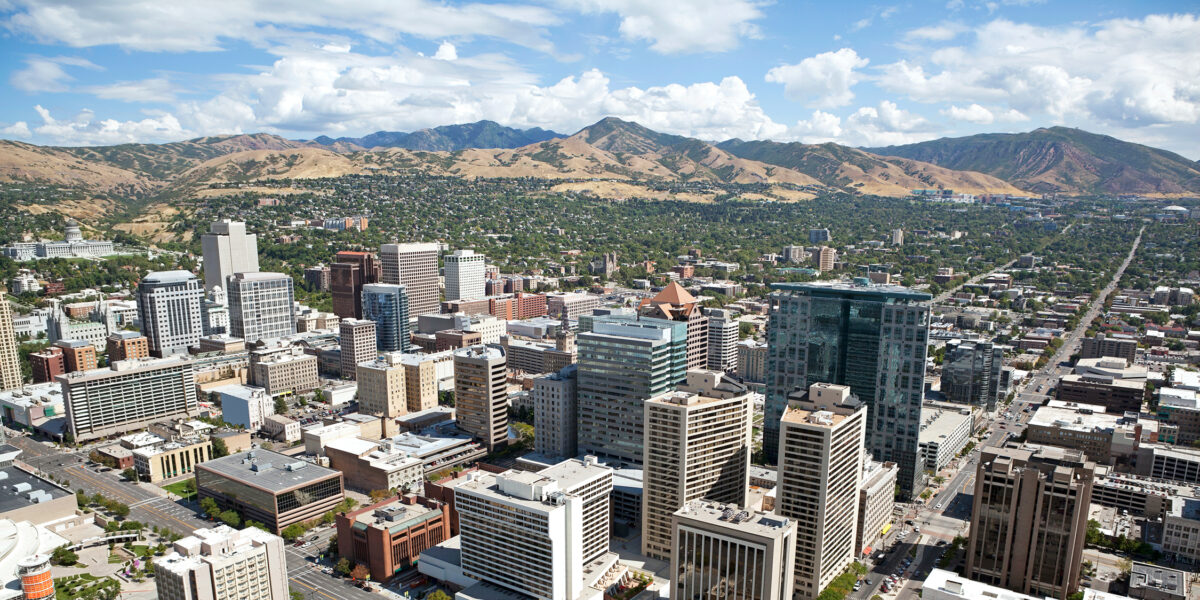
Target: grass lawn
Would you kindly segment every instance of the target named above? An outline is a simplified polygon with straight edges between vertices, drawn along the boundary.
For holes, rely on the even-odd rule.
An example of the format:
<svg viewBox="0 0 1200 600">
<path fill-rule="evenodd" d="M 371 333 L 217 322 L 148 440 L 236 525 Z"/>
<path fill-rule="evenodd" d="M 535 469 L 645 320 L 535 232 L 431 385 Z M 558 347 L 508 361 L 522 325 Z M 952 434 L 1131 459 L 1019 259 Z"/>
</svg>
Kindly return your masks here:
<svg viewBox="0 0 1200 600">
<path fill-rule="evenodd" d="M 100 579 L 90 574 L 81 574 L 72 576 L 54 579 L 56 593 L 55 596 L 56 600 L 72 600 L 91 597 L 98 591 L 105 588 L 114 588 L 119 589 L 120 583 L 110 578 Z"/>
<path fill-rule="evenodd" d="M 180 497 L 195 497 L 195 491 L 189 491 L 186 487 L 189 481 L 193 481 L 195 480 L 184 479 L 168 485 L 160 486 L 165 490 L 170 492 Z"/>
</svg>

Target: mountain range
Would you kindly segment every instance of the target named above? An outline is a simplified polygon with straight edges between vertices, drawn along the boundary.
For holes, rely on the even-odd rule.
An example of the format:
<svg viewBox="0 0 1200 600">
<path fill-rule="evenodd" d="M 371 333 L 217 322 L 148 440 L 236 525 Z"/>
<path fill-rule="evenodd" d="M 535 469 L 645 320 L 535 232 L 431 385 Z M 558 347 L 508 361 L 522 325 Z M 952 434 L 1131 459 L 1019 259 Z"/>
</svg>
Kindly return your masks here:
<svg viewBox="0 0 1200 600">
<path fill-rule="evenodd" d="M 453 151 L 471 148 L 515 148 L 551 139 L 565 136 L 552 131 L 536 128 L 522 130 L 503 126 L 487 119 L 473 123 L 443 126 L 419 130 L 412 133 L 380 131 L 358 138 L 348 137 L 332 138 L 322 135 L 312 141 L 323 146 L 331 146 L 344 151 L 388 147 L 427 151 Z"/>
<path fill-rule="evenodd" d="M 52 147 L 0 140 L 0 181 L 53 186 L 75 190 L 84 207 L 90 197 L 120 203 L 127 199 L 156 200 L 223 193 L 209 185 L 373 173 L 426 174 L 471 177 L 535 177 L 562 181 L 551 189 L 609 198 L 643 197 L 711 201 L 724 191 L 710 184 L 761 184 L 743 198 L 786 201 L 805 200 L 830 191 L 899 196 L 914 188 L 947 188 L 969 193 L 1200 194 L 1200 164 L 1173 153 L 1075 129 L 1052 128 L 1017 134 L 989 134 L 864 150 L 832 143 L 811 144 L 732 140 L 717 143 L 657 132 L 638 124 L 609 117 L 567 136 L 540 129 L 515 130 L 489 121 L 433 128 L 410 133 L 379 132 L 360 138 L 292 140 L 269 134 L 214 136 L 163 144 L 128 144 L 98 147 Z"/>
</svg>

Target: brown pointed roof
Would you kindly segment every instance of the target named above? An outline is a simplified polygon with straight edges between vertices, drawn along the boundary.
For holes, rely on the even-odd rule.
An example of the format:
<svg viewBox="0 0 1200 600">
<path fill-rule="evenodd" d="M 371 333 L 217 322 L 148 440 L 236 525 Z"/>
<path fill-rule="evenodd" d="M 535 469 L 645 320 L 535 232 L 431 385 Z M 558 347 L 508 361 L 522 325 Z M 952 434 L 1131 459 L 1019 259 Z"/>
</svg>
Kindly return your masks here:
<svg viewBox="0 0 1200 600">
<path fill-rule="evenodd" d="M 687 304 L 696 302 L 696 298 L 692 295 L 681 285 L 678 282 L 672 281 L 660 292 L 657 295 L 650 299 L 650 303 L 657 304 L 666 303 L 676 305 Z"/>
</svg>

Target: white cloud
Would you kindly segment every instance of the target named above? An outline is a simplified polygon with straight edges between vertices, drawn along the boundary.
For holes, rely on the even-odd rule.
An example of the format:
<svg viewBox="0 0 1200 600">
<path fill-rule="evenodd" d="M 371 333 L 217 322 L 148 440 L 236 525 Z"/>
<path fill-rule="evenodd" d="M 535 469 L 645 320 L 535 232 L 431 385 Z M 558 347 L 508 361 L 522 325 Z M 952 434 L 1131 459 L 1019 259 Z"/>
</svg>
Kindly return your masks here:
<svg viewBox="0 0 1200 600">
<path fill-rule="evenodd" d="M 573 7 L 587 14 L 617 13 L 621 20 L 619 28 L 624 39 L 648 41 L 652 50 L 664 54 L 677 54 L 707 52 L 720 52 L 736 48 L 742 38 L 757 38 L 762 34 L 754 22 L 765 16 L 760 9 L 760 2 L 752 0 L 676 0 L 672 2 L 660 2 L 640 0 L 567 0 L 562 5 Z"/>
<path fill-rule="evenodd" d="M 111 119 L 97 119 L 91 111 L 85 109 L 69 120 L 60 120 L 53 117 L 49 111 L 38 104 L 35 108 L 43 122 L 33 130 L 38 136 L 72 145 L 108 145 L 153 140 L 178 140 L 185 137 L 186 132 L 174 116 L 163 113 L 138 121 L 119 121 Z"/>
<path fill-rule="evenodd" d="M 471 3 L 455 6 L 433 0 L 359 0 L 350 4 L 317 0 L 293 0 L 284 4 L 262 0 L 208 0 L 197 2 L 162 2 L 158 0 L 99 0 L 84 2 L 69 0 L 11 0 L 15 11 L 6 24 L 10 30 L 31 35 L 40 42 L 82 47 L 115 44 L 129 50 L 183 52 L 190 51 L 214 51 L 223 49 L 227 40 L 241 40 L 256 44 L 288 37 L 291 29 L 318 28 L 352 31 L 379 42 L 394 43 L 402 34 L 432 39 L 461 36 L 482 36 L 504 39 L 517 44 L 547 51 L 553 50 L 542 29 L 560 22 L 550 9 L 532 4 L 501 4 Z"/>
<path fill-rule="evenodd" d="M 800 63 L 775 67 L 769 70 L 765 77 L 766 81 L 784 84 L 785 94 L 791 99 L 805 102 L 810 106 L 827 108 L 847 105 L 853 100 L 854 95 L 851 89 L 861 78 L 854 70 L 864 68 L 868 63 L 868 59 L 860 57 L 852 48 L 843 48 L 834 52 L 827 52 L 803 59 Z"/>
<path fill-rule="evenodd" d="M 121 81 L 103 85 L 85 87 L 81 90 L 101 98 L 128 102 L 143 102 L 158 103 L 171 102 L 175 100 L 175 90 L 169 81 L 164 78 L 153 78 L 137 81 Z"/>
<path fill-rule="evenodd" d="M 25 139 L 32 137 L 32 134 L 26 122 L 24 121 L 17 121 L 11 125 L 0 128 L 0 135 L 8 136 L 12 138 Z"/>
<path fill-rule="evenodd" d="M 74 77 L 67 73 L 63 66 L 70 66 L 97 69 L 101 68 L 85 59 L 66 56 L 51 57 L 39 56 L 33 56 L 26 59 L 26 64 L 25 68 L 13 72 L 10 78 L 10 84 L 17 89 L 27 92 L 63 92 L 69 89 L 69 82 L 73 81 Z"/>
<path fill-rule="evenodd" d="M 873 7 L 870 15 L 854 22 L 851 27 L 851 31 L 858 31 L 866 28 L 872 25 L 876 19 L 887 20 L 899 12 L 900 6 L 883 6 L 881 7 Z"/>
<path fill-rule="evenodd" d="M 863 106 L 846 118 L 846 134 L 841 138 L 844 143 L 863 146 L 878 146 L 905 144 L 932 138 L 933 125 L 924 118 L 909 111 L 899 108 L 895 103 L 885 100 L 874 106 Z"/>
<path fill-rule="evenodd" d="M 946 22 L 935 25 L 926 26 L 910 30 L 904 34 L 904 39 L 909 40 L 948 41 L 967 31 L 966 27 L 959 23 Z"/>
<path fill-rule="evenodd" d="M 915 101 L 933 103 L 949 102 L 1000 105 L 1006 109 L 996 113 L 997 119 L 1016 121 L 1044 117 L 1055 123 L 1097 126 L 1128 127 L 1167 123 L 1200 124 L 1200 27 L 1200 17 L 1193 15 L 1152 15 L 1142 19 L 1123 19 L 1053 28 L 995 20 L 976 29 L 970 44 L 942 48 L 917 61 L 902 60 L 882 66 L 876 83 L 886 91 L 903 94 Z"/>
<path fill-rule="evenodd" d="M 995 121 L 995 115 L 988 109 L 978 104 L 973 104 L 964 108 L 953 105 L 942 111 L 942 114 L 954 120 L 978 124 L 989 124 Z"/>
<path fill-rule="evenodd" d="M 441 43 L 433 58 L 440 60 L 453 60 L 457 59 L 457 51 L 455 46 L 447 41 Z"/>
<path fill-rule="evenodd" d="M 792 127 L 789 127 L 785 138 L 810 144 L 837 141 L 842 135 L 841 118 L 833 114 L 816 110 L 809 119 L 797 121 Z"/>
</svg>

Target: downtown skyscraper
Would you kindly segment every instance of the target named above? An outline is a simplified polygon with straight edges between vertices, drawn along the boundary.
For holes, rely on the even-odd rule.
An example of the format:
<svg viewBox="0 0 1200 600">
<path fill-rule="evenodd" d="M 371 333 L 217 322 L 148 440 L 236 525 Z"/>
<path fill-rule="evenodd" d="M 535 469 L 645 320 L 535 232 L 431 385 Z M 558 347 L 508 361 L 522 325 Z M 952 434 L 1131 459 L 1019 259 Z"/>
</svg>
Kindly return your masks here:
<svg viewBox="0 0 1200 600">
<path fill-rule="evenodd" d="M 383 244 L 380 253 L 380 259 L 382 266 L 381 283 L 405 285 L 409 297 L 410 319 L 423 314 L 435 314 L 440 313 L 438 262 L 439 245 L 435 243 L 407 243 L 403 244 Z"/>
<path fill-rule="evenodd" d="M 376 344 L 379 352 L 409 352 L 411 348 L 410 331 L 409 302 L 405 286 L 393 284 L 367 284 L 362 287 L 362 306 L 363 318 L 376 322 Z"/>
<path fill-rule="evenodd" d="M 242 272 L 257 272 L 259 268 L 256 234 L 246 232 L 246 223 L 226 219 L 210 224 L 210 232 L 201 236 L 205 291 L 210 291 L 217 286 L 226 287 L 228 276 Z"/>
<path fill-rule="evenodd" d="M 767 396 L 765 403 L 764 445 L 769 461 L 776 462 L 779 440 L 780 418 L 787 406 L 787 396 L 798 390 L 805 390 L 815 382 L 849 386 L 868 409 L 867 448 L 877 460 L 895 462 L 899 467 L 899 486 L 904 497 L 916 493 L 924 481 L 919 462 L 919 434 L 928 338 L 930 295 L 898 286 L 833 283 L 786 283 L 773 285 L 768 332 Z"/>
<path fill-rule="evenodd" d="M 142 331 L 148 342 L 149 352 L 158 358 L 176 354 L 187 354 L 190 347 L 197 346 L 203 333 L 201 308 L 204 290 L 200 280 L 190 271 L 177 270 L 149 273 L 139 282 L 136 296 L 139 319 Z"/>
</svg>

